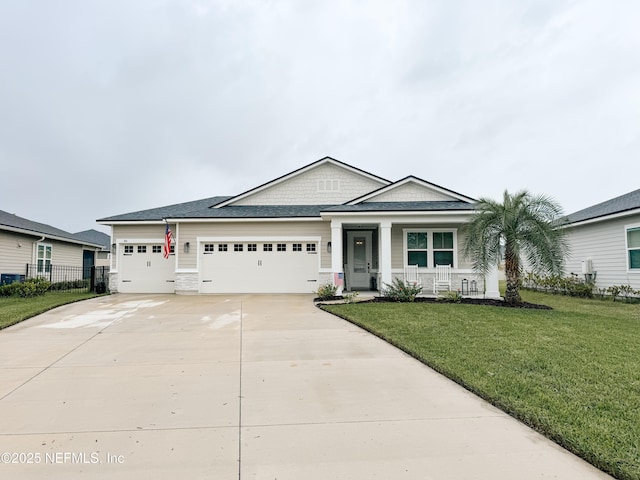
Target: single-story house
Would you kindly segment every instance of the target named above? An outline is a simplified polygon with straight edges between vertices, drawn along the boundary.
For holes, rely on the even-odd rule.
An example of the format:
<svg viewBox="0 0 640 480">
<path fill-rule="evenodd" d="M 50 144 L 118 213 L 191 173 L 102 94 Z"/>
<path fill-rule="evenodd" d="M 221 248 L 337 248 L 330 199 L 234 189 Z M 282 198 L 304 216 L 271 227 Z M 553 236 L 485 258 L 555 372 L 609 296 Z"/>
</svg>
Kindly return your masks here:
<svg viewBox="0 0 640 480">
<path fill-rule="evenodd" d="M 427 292 L 432 288 L 437 265 L 449 265 L 450 287 L 455 290 L 461 289 L 464 281 L 489 297 L 499 297 L 497 270 L 484 277 L 473 272 L 470 261 L 462 256 L 460 230 L 474 212 L 474 199 L 411 175 L 394 182 L 326 156 L 317 161 L 235 196 L 220 196 L 99 219 L 98 223 L 112 227 L 111 291 L 139 293 L 313 293 L 323 284 L 334 283 L 341 290 L 377 290 L 397 277 L 403 278 L 407 267 L 417 265 L 417 276 Z M 162 252 L 167 224 L 172 234 L 171 254 L 166 258 Z"/>
<path fill-rule="evenodd" d="M 597 287 L 606 288 L 615 285 L 629 285 L 636 290 L 640 289 L 640 189 L 567 215 L 565 227 L 570 253 L 565 265 L 567 272 L 583 275 L 595 281 Z"/>
<path fill-rule="evenodd" d="M 102 249 L 101 244 L 88 240 L 52 226 L 34 221 L 0 210 L 0 283 L 7 283 L 33 276 L 42 276 L 55 281 L 68 281 L 86 278 L 86 273 L 95 263 L 96 253 Z"/>
</svg>

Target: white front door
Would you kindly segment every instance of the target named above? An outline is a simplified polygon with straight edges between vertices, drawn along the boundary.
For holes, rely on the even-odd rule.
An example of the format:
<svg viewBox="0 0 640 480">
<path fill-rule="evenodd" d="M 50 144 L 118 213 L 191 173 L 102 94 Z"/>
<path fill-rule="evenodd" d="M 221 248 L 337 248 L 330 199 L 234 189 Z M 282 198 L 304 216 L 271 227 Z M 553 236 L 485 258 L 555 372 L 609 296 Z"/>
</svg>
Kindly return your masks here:
<svg viewBox="0 0 640 480">
<path fill-rule="evenodd" d="M 348 287 L 350 290 L 357 289 L 369 289 L 370 285 L 372 254 L 372 231 L 347 231 L 347 237 L 348 247 L 347 251 L 348 273 Z"/>
</svg>

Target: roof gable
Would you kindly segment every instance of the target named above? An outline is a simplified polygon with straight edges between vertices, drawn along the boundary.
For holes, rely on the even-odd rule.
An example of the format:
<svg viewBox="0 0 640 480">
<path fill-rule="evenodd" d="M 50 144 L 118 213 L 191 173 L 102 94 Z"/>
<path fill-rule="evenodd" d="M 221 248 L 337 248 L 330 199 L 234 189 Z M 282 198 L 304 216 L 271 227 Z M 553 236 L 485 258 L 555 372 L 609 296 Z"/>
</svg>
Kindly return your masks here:
<svg viewBox="0 0 640 480">
<path fill-rule="evenodd" d="M 346 203 L 348 205 L 354 205 L 372 202 L 378 203 L 395 202 L 433 202 L 442 201 L 446 202 L 459 201 L 470 203 L 475 203 L 474 199 L 431 183 L 414 176 L 409 176 L 398 181 L 358 198 L 356 198 Z"/>
<path fill-rule="evenodd" d="M 325 157 L 304 167 L 241 194 L 217 205 L 212 208 L 221 208 L 232 205 L 237 206 L 278 205 L 322 205 L 343 203 L 356 196 L 360 196 L 389 184 L 387 180 L 351 166 L 329 157 Z"/>
<path fill-rule="evenodd" d="M 640 189 L 628 193 L 586 208 L 571 214 L 566 217 L 568 223 L 570 224 L 602 218 L 603 220 L 607 217 L 614 215 L 623 215 L 627 212 L 631 213 L 640 209 Z"/>
</svg>

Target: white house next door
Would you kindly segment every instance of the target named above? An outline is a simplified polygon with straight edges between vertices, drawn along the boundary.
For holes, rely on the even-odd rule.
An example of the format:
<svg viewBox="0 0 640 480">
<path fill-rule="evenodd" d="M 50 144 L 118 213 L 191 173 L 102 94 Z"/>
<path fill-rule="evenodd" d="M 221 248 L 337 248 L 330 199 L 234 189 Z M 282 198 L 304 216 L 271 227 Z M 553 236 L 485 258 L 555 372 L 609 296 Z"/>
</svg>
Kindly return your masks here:
<svg viewBox="0 0 640 480">
<path fill-rule="evenodd" d="M 348 245 L 347 252 L 347 267 L 348 283 L 347 287 L 351 290 L 365 290 L 370 288 L 371 269 L 372 259 L 372 231 L 347 231 L 347 238 Z"/>
</svg>

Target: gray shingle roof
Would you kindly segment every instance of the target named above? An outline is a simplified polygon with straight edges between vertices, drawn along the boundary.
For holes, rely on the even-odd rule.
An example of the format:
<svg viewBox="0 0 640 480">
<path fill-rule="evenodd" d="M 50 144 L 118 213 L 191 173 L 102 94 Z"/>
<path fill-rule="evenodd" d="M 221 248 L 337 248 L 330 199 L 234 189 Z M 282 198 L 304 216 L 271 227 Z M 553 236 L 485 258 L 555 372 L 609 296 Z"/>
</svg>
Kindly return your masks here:
<svg viewBox="0 0 640 480">
<path fill-rule="evenodd" d="M 101 245 L 105 251 L 110 249 L 110 236 L 102 232 L 100 232 L 94 229 L 84 231 L 80 232 L 74 234 L 75 237 L 82 239 L 93 244 Z"/>
<path fill-rule="evenodd" d="M 469 210 L 474 208 L 473 204 L 461 201 L 433 201 L 411 202 L 369 202 L 356 205 L 272 205 L 250 206 L 226 206 L 219 208 L 211 207 L 231 197 L 214 197 L 206 199 L 120 215 L 99 220 L 106 223 L 113 221 L 160 221 L 164 219 L 189 219 L 260 218 L 299 218 L 320 217 L 322 212 L 358 212 L 443 211 Z"/>
<path fill-rule="evenodd" d="M 634 191 L 595 205 L 589 207 L 573 213 L 566 217 L 569 224 L 593 219 L 640 208 L 640 189 Z"/>
<path fill-rule="evenodd" d="M 232 197 L 226 196 L 218 196 L 199 200 L 139 211 L 99 219 L 98 222 L 121 221 L 152 221 L 156 220 L 160 221 L 166 218 L 190 218 L 188 214 L 209 209 L 213 206 Z"/>
<path fill-rule="evenodd" d="M 38 236 L 44 236 L 55 237 L 59 239 L 65 239 L 75 243 L 83 243 L 97 246 L 102 245 L 77 236 L 73 234 L 49 225 L 29 220 L 25 218 L 0 210 L 0 230 L 3 226 L 15 229 Z"/>
</svg>

